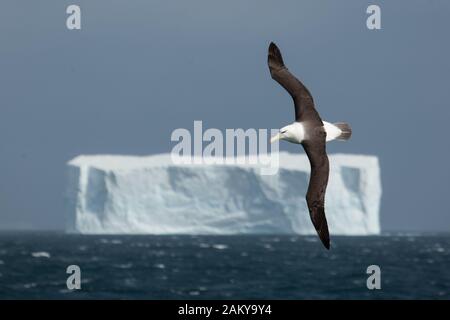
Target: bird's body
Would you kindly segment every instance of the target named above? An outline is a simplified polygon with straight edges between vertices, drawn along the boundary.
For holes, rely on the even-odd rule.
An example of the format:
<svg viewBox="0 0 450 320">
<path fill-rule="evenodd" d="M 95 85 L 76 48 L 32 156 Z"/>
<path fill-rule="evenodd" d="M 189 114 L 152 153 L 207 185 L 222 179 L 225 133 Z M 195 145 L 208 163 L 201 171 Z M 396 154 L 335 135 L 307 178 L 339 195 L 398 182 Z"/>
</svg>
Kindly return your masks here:
<svg viewBox="0 0 450 320">
<path fill-rule="evenodd" d="M 282 139 L 288 141 L 292 143 L 301 144 L 305 140 L 307 140 L 305 128 L 304 124 L 301 122 L 295 122 L 280 129 L 280 133 L 285 137 L 282 138 L 277 135 L 272 138 L 272 142 L 277 141 L 275 140 Z M 338 139 L 343 136 L 343 129 L 334 124 L 322 120 L 324 129 L 326 133 L 326 142 Z"/>
<path fill-rule="evenodd" d="M 276 81 L 289 92 L 293 99 L 295 108 L 295 122 L 280 129 L 280 132 L 271 139 L 271 143 L 277 140 L 285 140 L 289 142 L 302 145 L 310 161 L 311 167 L 311 174 L 306 199 L 312 222 L 322 242 L 327 249 L 331 248 L 328 227 L 325 212 L 325 194 L 328 181 L 329 171 L 329 163 L 326 151 L 326 142 L 334 140 L 348 140 L 351 135 L 351 129 L 349 125 L 345 123 L 331 123 L 323 121 L 315 108 L 312 96 L 306 87 L 296 78 L 291 74 L 285 66 L 279 48 L 272 42 L 269 47 L 268 60 L 269 67 L 272 78 Z"/>
</svg>

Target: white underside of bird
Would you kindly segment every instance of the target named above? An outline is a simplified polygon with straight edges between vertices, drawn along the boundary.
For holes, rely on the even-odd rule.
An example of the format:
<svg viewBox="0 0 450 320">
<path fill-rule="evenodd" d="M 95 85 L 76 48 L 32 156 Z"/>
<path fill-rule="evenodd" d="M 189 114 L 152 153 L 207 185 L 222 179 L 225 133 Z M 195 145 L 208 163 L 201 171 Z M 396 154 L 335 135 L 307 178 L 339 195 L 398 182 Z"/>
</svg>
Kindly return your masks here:
<svg viewBox="0 0 450 320">
<path fill-rule="evenodd" d="M 279 130 L 281 131 L 271 138 L 271 143 L 272 143 L 278 140 L 285 140 L 294 143 L 299 144 L 306 139 L 304 125 L 300 122 L 295 122 L 291 124 L 284 127 Z M 323 120 L 324 127 L 326 134 L 326 142 L 338 139 L 343 136 L 344 131 L 334 124 L 324 121 Z"/>
</svg>

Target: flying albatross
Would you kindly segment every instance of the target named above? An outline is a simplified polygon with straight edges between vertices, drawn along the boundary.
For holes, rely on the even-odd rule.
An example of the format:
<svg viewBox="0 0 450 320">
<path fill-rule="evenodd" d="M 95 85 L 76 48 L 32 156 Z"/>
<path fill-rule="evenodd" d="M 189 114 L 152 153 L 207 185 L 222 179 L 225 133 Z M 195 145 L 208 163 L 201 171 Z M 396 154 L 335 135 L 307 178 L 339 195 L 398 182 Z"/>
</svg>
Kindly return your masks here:
<svg viewBox="0 0 450 320">
<path fill-rule="evenodd" d="M 294 76 L 290 73 L 284 64 L 280 51 L 275 44 L 271 41 L 268 52 L 268 64 L 271 76 L 276 81 L 292 96 L 295 108 L 295 121 L 291 124 L 281 128 L 278 134 L 271 138 L 271 142 L 279 140 L 283 140 L 302 145 L 307 155 L 310 162 L 311 170 L 309 184 L 306 196 L 306 200 L 312 222 L 324 246 L 328 249 L 330 248 L 330 240 L 327 222 L 324 208 L 325 194 L 328 181 L 329 171 L 329 163 L 326 151 L 326 142 L 337 139 L 340 140 L 348 140 L 351 135 L 351 127 L 346 123 L 336 123 L 332 124 L 322 120 L 315 108 L 313 99 L 307 88 Z"/>
</svg>

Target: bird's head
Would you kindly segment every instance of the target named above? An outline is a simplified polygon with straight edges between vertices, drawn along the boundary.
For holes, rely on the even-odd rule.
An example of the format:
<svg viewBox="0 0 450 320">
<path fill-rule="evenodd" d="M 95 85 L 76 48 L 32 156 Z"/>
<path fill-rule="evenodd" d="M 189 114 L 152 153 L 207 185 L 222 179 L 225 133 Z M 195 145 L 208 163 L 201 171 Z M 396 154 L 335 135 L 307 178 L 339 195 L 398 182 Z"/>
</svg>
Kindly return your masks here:
<svg viewBox="0 0 450 320">
<path fill-rule="evenodd" d="M 285 140 L 294 143 L 301 143 L 304 137 L 303 131 L 304 132 L 302 125 L 298 123 L 294 123 L 281 128 L 280 130 L 276 135 L 271 138 L 271 143 L 273 143 L 276 141 L 281 140 Z"/>
</svg>

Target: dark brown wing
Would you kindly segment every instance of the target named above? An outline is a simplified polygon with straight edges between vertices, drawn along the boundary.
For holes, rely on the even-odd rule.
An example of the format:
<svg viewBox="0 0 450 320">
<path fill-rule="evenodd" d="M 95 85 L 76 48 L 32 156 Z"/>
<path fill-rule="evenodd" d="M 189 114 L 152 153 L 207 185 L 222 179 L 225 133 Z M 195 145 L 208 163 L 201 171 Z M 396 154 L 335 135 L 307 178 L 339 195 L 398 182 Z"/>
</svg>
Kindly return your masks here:
<svg viewBox="0 0 450 320">
<path fill-rule="evenodd" d="M 330 248 L 330 240 L 327 222 L 324 207 L 326 187 L 327 187 L 329 172 L 329 162 L 327 157 L 325 143 L 326 134 L 323 128 L 317 127 L 311 135 L 310 139 L 306 140 L 302 144 L 309 159 L 311 166 L 311 174 L 306 199 L 312 222 L 324 246 L 328 249 Z"/>
<path fill-rule="evenodd" d="M 295 110 L 295 117 L 296 121 L 301 122 L 305 121 L 305 120 L 317 122 L 317 125 L 323 125 L 319 115 L 315 109 L 313 98 L 308 90 L 296 77 L 291 74 L 284 64 L 281 53 L 277 46 L 271 41 L 268 51 L 268 63 L 271 77 L 287 90 L 294 100 Z"/>
</svg>

